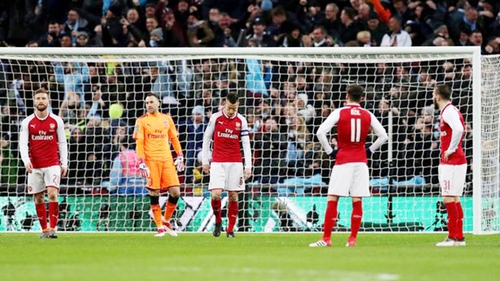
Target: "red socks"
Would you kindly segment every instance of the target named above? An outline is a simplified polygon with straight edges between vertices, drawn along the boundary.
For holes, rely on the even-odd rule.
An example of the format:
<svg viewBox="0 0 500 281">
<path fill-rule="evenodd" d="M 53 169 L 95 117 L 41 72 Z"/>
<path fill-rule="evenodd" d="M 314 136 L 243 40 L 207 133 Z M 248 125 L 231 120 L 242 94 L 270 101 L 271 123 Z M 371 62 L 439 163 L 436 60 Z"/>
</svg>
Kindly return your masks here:
<svg viewBox="0 0 500 281">
<path fill-rule="evenodd" d="M 361 224 L 363 212 L 362 209 L 362 201 L 356 201 L 358 202 L 353 202 L 353 210 L 351 216 L 351 236 L 352 238 L 356 238 Z"/>
<path fill-rule="evenodd" d="M 40 224 L 42 231 L 46 229 L 47 229 L 47 215 L 45 203 L 40 203 L 42 204 L 35 204 L 37 216 L 40 223 Z"/>
<path fill-rule="evenodd" d="M 53 229 L 55 229 L 57 225 L 59 214 L 59 203 L 57 202 L 49 202 L 49 214 L 50 220 L 49 218 L 50 223 L 50 227 Z"/>
<path fill-rule="evenodd" d="M 215 216 L 215 219 L 216 223 L 222 223 L 221 212 L 221 200 L 216 200 L 212 199 L 211 202 L 212 209 Z"/>
<path fill-rule="evenodd" d="M 460 240 L 464 238 L 463 233 L 463 219 L 464 215 L 462 207 L 460 202 L 455 202 L 456 207 L 457 211 L 457 216 L 456 235 L 456 239 L 458 239 Z"/>
<path fill-rule="evenodd" d="M 457 237 L 457 232 L 458 214 L 457 205 L 454 201 L 449 203 L 445 203 L 445 206 L 447 210 L 448 216 L 448 226 L 449 238 L 456 239 Z"/>
<path fill-rule="evenodd" d="M 337 217 L 337 209 L 338 201 L 327 201 L 327 206 L 325 214 L 324 225 L 323 229 L 324 231 L 323 236 L 323 240 L 326 241 L 330 241 L 331 237 L 332 231 L 335 225 Z"/>
<path fill-rule="evenodd" d="M 236 222 L 236 219 L 238 215 L 238 202 L 236 201 L 229 201 L 228 212 L 228 225 L 227 232 L 233 232 L 234 227 Z"/>
</svg>

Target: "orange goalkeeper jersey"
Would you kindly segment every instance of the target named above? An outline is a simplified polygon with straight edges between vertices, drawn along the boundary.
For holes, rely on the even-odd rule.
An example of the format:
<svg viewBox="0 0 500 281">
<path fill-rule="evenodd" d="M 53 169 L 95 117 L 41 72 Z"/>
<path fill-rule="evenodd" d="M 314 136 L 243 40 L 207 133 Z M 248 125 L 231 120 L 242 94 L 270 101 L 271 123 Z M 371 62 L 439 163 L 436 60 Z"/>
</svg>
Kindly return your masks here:
<svg viewBox="0 0 500 281">
<path fill-rule="evenodd" d="M 151 114 L 148 113 L 138 118 L 136 122 L 133 136 L 137 143 L 136 151 L 139 158 L 143 158 L 147 160 L 162 161 L 172 161 L 172 156 L 170 148 L 170 143 L 172 143 L 173 147 L 177 154 L 181 154 L 182 152 L 181 146 L 178 137 L 178 133 L 174 123 L 170 115 L 161 113 Z"/>
</svg>

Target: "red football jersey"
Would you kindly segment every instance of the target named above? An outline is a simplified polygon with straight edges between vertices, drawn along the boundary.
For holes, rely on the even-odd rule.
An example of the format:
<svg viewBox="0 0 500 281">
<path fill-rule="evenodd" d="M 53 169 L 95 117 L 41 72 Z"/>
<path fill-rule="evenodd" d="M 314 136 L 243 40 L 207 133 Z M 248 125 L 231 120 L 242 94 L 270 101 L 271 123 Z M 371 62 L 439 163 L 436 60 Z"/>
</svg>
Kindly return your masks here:
<svg viewBox="0 0 500 281">
<path fill-rule="evenodd" d="M 221 111 L 212 115 L 206 130 L 205 134 L 212 134 L 213 138 L 213 149 L 212 162 L 242 162 L 242 157 L 240 149 L 241 136 L 248 136 L 248 125 L 246 119 L 241 114 L 237 114 L 234 118 L 229 118 Z"/>
<path fill-rule="evenodd" d="M 32 114 L 22 121 L 21 125 L 20 142 L 20 149 L 23 162 L 31 161 L 33 168 L 41 168 L 59 165 L 67 166 L 67 148 L 66 135 L 64 129 L 64 124 L 61 118 L 51 113 L 47 117 L 43 119 L 38 118 L 35 114 Z"/>
<path fill-rule="evenodd" d="M 338 152 L 336 158 L 336 164 L 363 162 L 367 162 L 365 147 L 367 137 L 371 127 L 371 114 L 366 109 L 362 108 L 358 105 L 353 105 L 351 104 L 347 106 L 339 109 L 339 119 L 337 125 L 337 134 Z"/>
<path fill-rule="evenodd" d="M 467 162 L 463 149 L 462 144 L 464 133 L 457 137 L 457 139 L 453 140 L 453 132 L 452 127 L 461 128 L 465 133 L 465 125 L 463 117 L 459 110 L 454 106 L 450 102 L 441 110 L 440 121 L 440 129 L 441 151 L 441 163 L 451 165 L 459 165 L 466 164 Z M 450 148 L 450 146 L 456 147 L 456 151 L 449 156 L 448 161 L 444 161 L 444 155 L 446 151 Z"/>
</svg>

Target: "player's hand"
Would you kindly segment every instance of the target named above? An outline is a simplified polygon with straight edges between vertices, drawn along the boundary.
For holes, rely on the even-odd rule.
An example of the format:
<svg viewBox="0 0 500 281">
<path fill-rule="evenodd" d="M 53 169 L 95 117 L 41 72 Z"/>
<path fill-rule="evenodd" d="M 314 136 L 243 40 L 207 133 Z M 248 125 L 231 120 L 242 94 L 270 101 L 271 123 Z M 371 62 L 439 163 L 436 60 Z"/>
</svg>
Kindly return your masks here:
<svg viewBox="0 0 500 281">
<path fill-rule="evenodd" d="M 150 171 L 147 165 L 145 164 L 143 159 L 139 159 L 139 168 L 141 177 L 145 179 L 148 179 L 150 175 Z"/>
<path fill-rule="evenodd" d="M 68 167 L 61 166 L 61 177 L 63 177 L 63 178 L 67 175 L 68 169 Z"/>
<path fill-rule="evenodd" d="M 174 162 L 174 166 L 175 165 L 178 172 L 180 172 L 184 171 L 185 167 L 184 158 L 182 154 L 181 154 L 179 155 L 178 155 Z"/>
<path fill-rule="evenodd" d="M 28 162 L 25 166 L 25 168 L 28 173 L 32 173 L 33 169 L 33 166 L 31 162 Z"/>
<path fill-rule="evenodd" d="M 250 168 L 245 168 L 244 172 L 245 180 L 248 180 L 252 175 L 252 169 Z"/>
<path fill-rule="evenodd" d="M 365 149 L 367 158 L 370 158 L 373 153 L 369 147 L 367 146 Z"/>
<path fill-rule="evenodd" d="M 449 161 L 449 156 L 453 153 L 451 153 L 447 151 L 445 151 L 444 156 L 444 160 L 445 162 Z"/>
<path fill-rule="evenodd" d="M 333 160 L 337 159 L 336 158 L 336 154 L 337 156 L 338 151 L 337 149 L 333 149 L 335 150 L 331 150 L 333 151 L 329 154 L 327 155 Z"/>
<path fill-rule="evenodd" d="M 208 174 L 210 170 L 210 165 L 208 164 L 206 164 L 202 166 L 202 169 L 204 173 Z"/>
</svg>

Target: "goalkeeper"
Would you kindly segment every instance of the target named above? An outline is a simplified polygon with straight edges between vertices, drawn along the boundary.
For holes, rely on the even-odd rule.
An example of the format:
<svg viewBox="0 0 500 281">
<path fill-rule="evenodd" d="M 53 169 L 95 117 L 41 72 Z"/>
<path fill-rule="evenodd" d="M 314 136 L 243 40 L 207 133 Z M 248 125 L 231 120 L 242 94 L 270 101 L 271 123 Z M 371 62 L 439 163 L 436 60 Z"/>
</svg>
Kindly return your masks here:
<svg viewBox="0 0 500 281">
<path fill-rule="evenodd" d="M 177 175 L 177 171 L 184 171 L 184 162 L 182 150 L 178 137 L 178 133 L 174 123 L 170 115 L 159 112 L 160 103 L 158 97 L 151 93 L 146 94 L 145 103 L 147 113 L 137 119 L 134 130 L 134 138 L 137 144 L 136 149 L 141 176 L 146 179 L 151 201 L 151 211 L 158 230 L 157 231 L 156 237 L 164 237 L 166 232 L 171 236 L 178 236 L 170 224 L 170 220 L 175 209 L 180 195 L 179 180 Z M 164 216 L 162 221 L 161 208 L 159 204 L 160 189 L 168 189 L 169 195 Z M 171 142 L 177 156 L 174 163 L 170 147 Z"/>
</svg>

